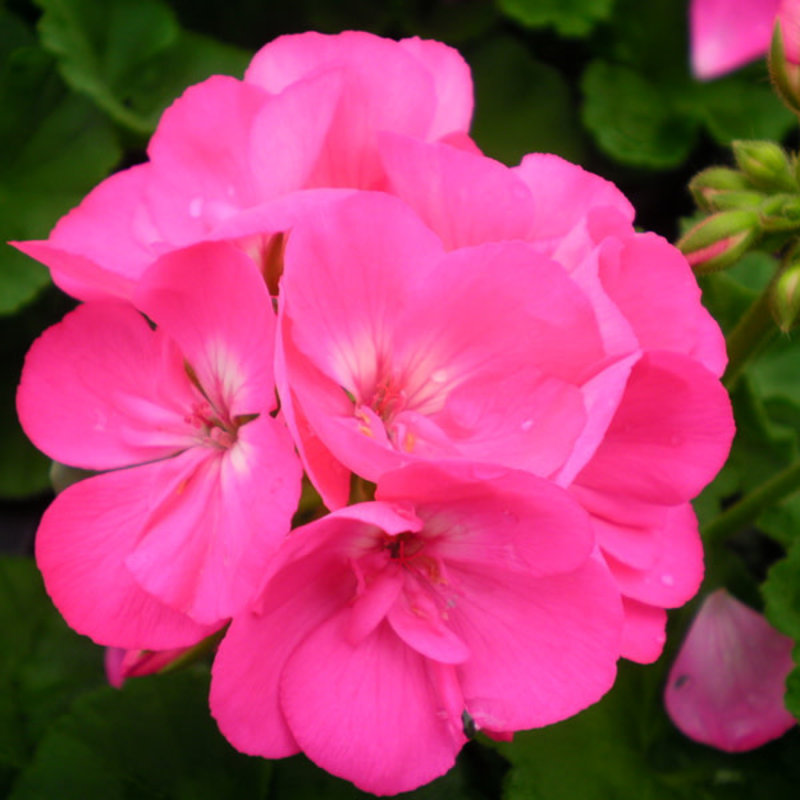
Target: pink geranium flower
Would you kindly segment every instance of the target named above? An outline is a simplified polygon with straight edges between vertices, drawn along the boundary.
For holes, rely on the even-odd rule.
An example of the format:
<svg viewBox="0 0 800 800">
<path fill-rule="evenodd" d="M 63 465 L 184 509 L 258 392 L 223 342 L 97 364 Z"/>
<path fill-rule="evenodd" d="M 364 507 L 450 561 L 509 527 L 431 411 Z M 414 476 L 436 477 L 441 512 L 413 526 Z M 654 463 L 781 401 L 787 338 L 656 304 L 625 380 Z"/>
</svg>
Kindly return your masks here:
<svg viewBox="0 0 800 800">
<path fill-rule="evenodd" d="M 666 708 L 674 724 L 690 738 L 728 752 L 746 751 L 760 746 L 783 734 L 797 722 L 784 706 L 785 680 L 794 666 L 792 655 L 793 640 L 775 630 L 764 617 L 740 602 L 721 588 L 705 599 L 689 631 L 670 672 L 665 693 Z"/>
<path fill-rule="evenodd" d="M 280 272 L 281 235 L 297 217 L 328 201 L 330 192 L 320 187 L 380 189 L 386 182 L 377 148 L 378 132 L 393 131 L 424 139 L 465 139 L 472 112 L 472 86 L 468 67 L 456 51 L 440 43 L 413 38 L 396 42 L 362 32 L 347 32 L 332 36 L 310 33 L 280 37 L 257 52 L 242 81 L 218 75 L 190 88 L 165 112 L 149 145 L 147 162 L 109 177 L 58 223 L 47 241 L 18 243 L 17 247 L 50 267 L 54 281 L 65 291 L 82 300 L 111 296 L 129 298 L 145 269 L 162 253 L 201 241 L 232 240 L 252 256 L 273 286 Z"/>
<path fill-rule="evenodd" d="M 690 502 L 724 463 L 734 431 L 730 403 L 718 379 L 725 366 L 724 341 L 717 325 L 700 304 L 697 283 L 681 253 L 657 236 L 633 232 L 631 207 L 614 186 L 554 156 L 530 155 L 515 169 L 452 147 L 388 135 L 381 137 L 381 151 L 393 196 L 363 193 L 341 201 L 323 217 L 298 222 L 287 245 L 280 301 L 278 385 L 285 411 L 310 477 L 332 509 L 346 503 L 351 471 L 373 482 L 400 465 L 424 460 L 478 460 L 529 471 L 566 487 L 593 515 L 598 542 L 626 598 L 627 623 L 623 654 L 638 661 L 654 661 L 664 644 L 665 608 L 681 605 L 695 593 L 702 577 L 702 550 Z"/>
<path fill-rule="evenodd" d="M 223 733 L 240 751 L 276 758 L 302 751 L 323 768 L 377 794 L 392 794 L 413 788 L 447 771 L 466 740 L 463 731 L 465 713 L 480 728 L 504 732 L 545 725 L 566 718 L 599 699 L 613 683 L 622 621 L 619 593 L 604 563 L 593 555 L 593 536 L 587 515 L 562 489 L 529 474 L 471 464 L 451 465 L 418 464 L 382 476 L 374 502 L 346 507 L 294 532 L 279 555 L 258 607 L 235 617 L 218 651 L 212 672 L 211 709 Z"/>
<path fill-rule="evenodd" d="M 171 649 L 195 642 L 253 599 L 267 561 L 287 531 L 298 499 L 301 470 L 287 431 L 270 413 L 276 407 L 272 371 L 275 321 L 266 287 L 251 261 L 232 245 L 208 244 L 163 256 L 143 278 L 134 297 L 136 306 L 118 301 L 97 301 L 82 305 L 36 340 L 27 357 L 18 394 L 18 411 L 25 431 L 39 448 L 58 461 L 86 469 L 107 471 L 69 487 L 57 497 L 44 516 L 36 538 L 36 557 L 51 597 L 72 627 L 104 644 L 131 649 Z M 154 330 L 137 308 L 157 326 Z"/>
<path fill-rule="evenodd" d="M 691 45 L 691 61 L 694 74 L 701 79 L 713 79 L 766 54 L 770 44 L 776 20 L 780 23 L 787 57 L 792 63 L 800 63 L 800 3 L 796 0 L 692 0 L 689 17 Z"/>
</svg>

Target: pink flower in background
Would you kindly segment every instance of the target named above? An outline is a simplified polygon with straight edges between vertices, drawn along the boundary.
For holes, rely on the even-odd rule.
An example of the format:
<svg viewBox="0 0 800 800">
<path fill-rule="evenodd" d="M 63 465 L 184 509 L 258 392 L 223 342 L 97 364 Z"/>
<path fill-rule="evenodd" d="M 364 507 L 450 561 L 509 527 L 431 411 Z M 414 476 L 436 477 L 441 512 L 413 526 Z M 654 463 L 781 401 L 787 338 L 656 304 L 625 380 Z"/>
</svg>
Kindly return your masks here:
<svg viewBox="0 0 800 800">
<path fill-rule="evenodd" d="M 766 54 L 769 47 L 776 21 L 780 22 L 787 57 L 791 63 L 800 63 L 800 2 L 796 0 L 692 0 L 689 14 L 692 69 L 697 78 L 706 80 L 718 77 Z"/>
<path fill-rule="evenodd" d="M 273 288 L 280 271 L 282 236 L 298 216 L 312 212 L 337 192 L 319 187 L 381 189 L 386 185 L 377 149 L 377 134 L 384 129 L 426 139 L 465 140 L 472 112 L 472 85 L 468 66 L 456 51 L 440 43 L 413 38 L 396 42 L 362 32 L 347 32 L 332 36 L 310 33 L 280 37 L 257 52 L 242 81 L 218 75 L 190 88 L 166 110 L 148 147 L 148 161 L 109 177 L 58 223 L 47 241 L 17 243 L 18 248 L 49 266 L 55 282 L 65 291 L 82 300 L 112 296 L 129 298 L 145 269 L 162 253 L 201 241 L 226 240 L 236 241 L 256 262 Z"/>
<path fill-rule="evenodd" d="M 783 734 L 797 722 L 784 706 L 785 680 L 794 665 L 792 657 L 793 640 L 775 630 L 762 615 L 741 603 L 724 590 L 718 590 L 705 599 L 683 643 L 669 675 L 665 696 L 666 708 L 674 724 L 691 739 L 730 752 L 746 751 L 760 746 Z"/>
<path fill-rule="evenodd" d="M 157 325 L 155 331 L 132 305 L 116 301 L 93 301 L 78 308 L 36 340 L 27 357 L 18 394 L 18 411 L 25 431 L 38 447 L 58 461 L 86 469 L 108 471 L 75 484 L 60 494 L 44 515 L 36 539 L 36 556 L 50 596 L 72 627 L 104 644 L 131 649 L 171 649 L 196 642 L 253 599 L 267 561 L 289 529 L 299 495 L 301 470 L 285 426 L 269 414 L 275 407 L 272 367 L 275 322 L 268 293 L 253 263 L 233 246 L 210 243 L 162 257 L 139 283 L 135 303 Z"/>
<path fill-rule="evenodd" d="M 619 593 L 604 563 L 593 555 L 593 536 L 587 515 L 562 489 L 532 475 L 483 466 L 418 464 L 382 476 L 374 502 L 348 506 L 294 532 L 285 544 L 255 611 L 235 616 L 217 654 L 212 673 L 211 710 L 226 737 L 241 751 L 276 758 L 302 751 L 323 768 L 377 794 L 393 794 L 413 788 L 447 771 L 464 743 L 463 712 L 480 728 L 504 732 L 545 725 L 572 715 L 600 698 L 613 683 L 622 621 Z"/>
<path fill-rule="evenodd" d="M 332 509 L 346 503 L 350 471 L 376 482 L 386 470 L 421 460 L 480 460 L 529 471 L 565 486 L 593 516 L 598 542 L 625 596 L 627 628 L 622 654 L 639 661 L 653 661 L 662 650 L 666 608 L 681 605 L 695 593 L 702 577 L 702 550 L 690 501 L 712 479 L 726 458 L 734 430 L 729 401 L 718 380 L 726 361 L 720 329 L 700 304 L 697 283 L 681 253 L 659 237 L 633 232 L 631 206 L 612 185 L 554 156 L 530 155 L 513 170 L 484 157 L 450 147 L 386 135 L 381 138 L 381 152 L 392 191 L 398 198 L 362 193 L 332 206 L 324 217 L 299 222 L 288 243 L 281 289 L 277 379 L 283 407 L 311 479 Z"/>
</svg>

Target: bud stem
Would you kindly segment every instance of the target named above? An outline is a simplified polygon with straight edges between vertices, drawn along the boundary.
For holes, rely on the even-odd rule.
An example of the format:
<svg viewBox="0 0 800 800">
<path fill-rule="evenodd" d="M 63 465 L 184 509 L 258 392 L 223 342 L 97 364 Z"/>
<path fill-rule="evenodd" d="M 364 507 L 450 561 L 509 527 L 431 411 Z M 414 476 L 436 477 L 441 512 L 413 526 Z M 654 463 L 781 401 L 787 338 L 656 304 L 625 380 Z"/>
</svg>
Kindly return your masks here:
<svg viewBox="0 0 800 800">
<path fill-rule="evenodd" d="M 800 460 L 774 475 L 717 516 L 700 531 L 706 547 L 720 542 L 755 521 L 762 511 L 786 499 L 800 489 Z"/>
<path fill-rule="evenodd" d="M 749 360 L 766 346 L 778 331 L 771 312 L 771 288 L 773 281 L 770 282 L 742 316 L 726 338 L 726 344 L 729 361 L 722 380 L 729 392 L 735 384 Z"/>
</svg>

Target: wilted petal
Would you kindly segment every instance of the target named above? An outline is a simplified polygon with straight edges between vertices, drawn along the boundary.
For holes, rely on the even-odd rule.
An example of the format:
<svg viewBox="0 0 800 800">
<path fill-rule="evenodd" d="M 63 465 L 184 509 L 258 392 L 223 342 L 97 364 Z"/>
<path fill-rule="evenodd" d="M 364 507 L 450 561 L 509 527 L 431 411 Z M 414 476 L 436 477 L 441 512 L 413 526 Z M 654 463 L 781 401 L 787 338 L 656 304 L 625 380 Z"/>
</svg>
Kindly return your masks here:
<svg viewBox="0 0 800 800">
<path fill-rule="evenodd" d="M 688 633 L 670 673 L 665 694 L 666 709 L 676 726 L 690 738 L 729 752 L 740 752 L 758 747 L 786 732 L 796 721 L 784 706 L 785 679 L 794 666 L 792 655 L 793 641 L 772 628 L 763 616 L 741 603 L 724 590 L 718 590 L 705 599 Z"/>
</svg>

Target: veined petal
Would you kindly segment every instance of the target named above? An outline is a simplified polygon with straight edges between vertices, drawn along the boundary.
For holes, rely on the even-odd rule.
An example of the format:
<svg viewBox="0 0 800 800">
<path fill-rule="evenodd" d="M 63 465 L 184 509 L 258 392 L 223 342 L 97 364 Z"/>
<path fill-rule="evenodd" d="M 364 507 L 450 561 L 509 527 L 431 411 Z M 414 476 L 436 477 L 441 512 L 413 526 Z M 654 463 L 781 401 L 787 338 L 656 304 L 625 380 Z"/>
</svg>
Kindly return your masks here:
<svg viewBox="0 0 800 800">
<path fill-rule="evenodd" d="M 162 603 L 142 589 L 125 566 L 125 559 L 140 539 L 152 496 L 156 491 L 161 472 L 148 465 L 109 473 L 81 481 L 61 492 L 45 513 L 36 536 L 36 556 L 48 593 L 71 627 L 101 644 L 130 649 L 164 650 L 194 644 L 214 631 L 216 626 L 201 625 Z"/>
<path fill-rule="evenodd" d="M 262 278 L 250 259 L 234 246 L 222 243 L 207 243 L 172 252 L 159 259 L 141 280 L 136 295 L 136 304 L 177 342 L 185 359 L 217 413 L 224 413 L 231 420 L 238 415 L 268 412 L 274 408 L 273 358 L 275 335 L 275 319 L 268 292 Z"/>
<path fill-rule="evenodd" d="M 465 742 L 460 719 L 454 719 L 436 690 L 427 660 L 403 643 L 386 623 L 382 623 L 374 632 L 356 646 L 349 644 L 344 634 L 348 613 L 346 608 L 327 620 L 299 645 L 286 663 L 281 682 L 281 707 L 291 730 L 303 751 L 316 763 L 328 772 L 351 781 L 364 790 L 379 794 L 393 794 L 415 788 L 446 772 L 452 765 L 458 752 Z"/>
<path fill-rule="evenodd" d="M 572 715 L 600 699 L 614 683 L 622 625 L 622 608 L 618 591 L 604 564 L 592 559 L 574 571 L 560 575 L 537 578 L 499 568 L 484 569 L 477 565 L 449 564 L 449 572 L 459 587 L 459 597 L 450 612 L 451 626 L 469 648 L 470 658 L 457 667 L 468 711 L 479 726 L 495 730 L 519 730 L 550 724 Z"/>
<path fill-rule="evenodd" d="M 206 448 L 189 464 L 172 491 L 164 495 L 148 520 L 144 537 L 125 562 L 141 585 L 164 602 L 203 623 L 212 623 L 230 617 L 255 600 L 269 561 L 288 532 L 300 493 L 301 469 L 286 428 L 267 414 L 239 428 L 236 442 L 226 451 L 216 451 Z"/>
<path fill-rule="evenodd" d="M 35 445 L 59 462 L 88 469 L 106 469 L 148 461 L 183 450 L 192 443 L 191 427 L 183 420 L 195 397 L 172 346 L 160 332 L 152 330 L 142 316 L 129 304 L 99 301 L 80 306 L 36 339 L 27 356 L 16 401 L 22 426 Z"/>
</svg>

